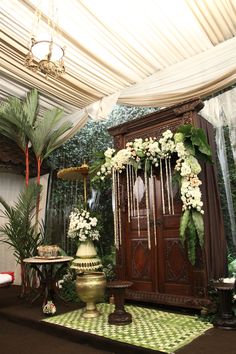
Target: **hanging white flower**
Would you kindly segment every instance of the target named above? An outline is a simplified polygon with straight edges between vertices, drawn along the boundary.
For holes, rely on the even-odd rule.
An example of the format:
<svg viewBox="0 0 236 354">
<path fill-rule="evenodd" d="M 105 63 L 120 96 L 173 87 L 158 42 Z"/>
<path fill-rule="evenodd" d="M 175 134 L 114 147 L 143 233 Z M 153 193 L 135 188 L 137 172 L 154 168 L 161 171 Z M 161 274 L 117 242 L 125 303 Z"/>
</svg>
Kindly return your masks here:
<svg viewBox="0 0 236 354">
<path fill-rule="evenodd" d="M 190 174 L 191 174 L 191 169 L 190 165 L 186 162 L 183 162 L 181 166 L 181 173 L 180 171 L 181 176 L 186 176 Z"/>
<path fill-rule="evenodd" d="M 115 149 L 109 148 L 105 151 L 104 156 L 105 154 L 105 158 L 106 157 L 110 159 L 111 159 L 115 151 Z"/>
</svg>

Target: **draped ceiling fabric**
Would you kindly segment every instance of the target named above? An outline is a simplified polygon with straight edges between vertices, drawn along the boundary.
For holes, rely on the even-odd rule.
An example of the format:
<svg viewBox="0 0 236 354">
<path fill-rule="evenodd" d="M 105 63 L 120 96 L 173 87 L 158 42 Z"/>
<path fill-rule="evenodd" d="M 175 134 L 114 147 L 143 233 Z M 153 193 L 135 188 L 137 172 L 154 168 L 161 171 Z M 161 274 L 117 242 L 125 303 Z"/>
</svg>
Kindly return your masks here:
<svg viewBox="0 0 236 354">
<path fill-rule="evenodd" d="M 139 0 L 122 0 L 118 1 L 102 0 L 73 0 L 67 1 L 53 0 L 58 14 L 59 35 L 56 41 L 66 47 L 65 67 L 67 72 L 59 79 L 45 78 L 43 74 L 33 73 L 24 66 L 24 60 L 35 23 L 34 15 L 36 7 L 40 8 L 42 15 L 38 28 L 37 39 L 41 39 L 40 34 L 47 29 L 50 0 L 1 0 L 0 4 L 2 25 L 1 84 L 0 99 L 10 94 L 23 97 L 30 88 L 37 88 L 40 93 L 42 110 L 47 109 L 49 105 L 63 107 L 68 116 L 76 125 L 65 139 L 73 135 L 87 120 L 89 115 L 95 118 L 104 116 L 104 100 L 112 95 L 111 104 L 115 104 L 114 95 L 121 104 L 163 107 L 198 96 L 203 98 L 236 82 L 236 62 L 235 58 L 236 48 L 236 0 Z"/>
</svg>

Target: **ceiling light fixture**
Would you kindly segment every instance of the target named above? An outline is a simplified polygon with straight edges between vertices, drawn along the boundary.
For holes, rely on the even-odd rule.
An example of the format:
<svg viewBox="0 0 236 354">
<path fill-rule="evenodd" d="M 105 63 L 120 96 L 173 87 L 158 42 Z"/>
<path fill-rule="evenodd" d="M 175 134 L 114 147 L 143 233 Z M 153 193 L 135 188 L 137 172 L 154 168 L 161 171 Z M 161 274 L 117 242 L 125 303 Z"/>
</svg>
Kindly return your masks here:
<svg viewBox="0 0 236 354">
<path fill-rule="evenodd" d="M 49 9 L 47 16 L 47 23 L 43 22 L 42 19 L 42 12 L 37 8 L 35 12 L 35 18 L 32 32 L 30 36 L 30 42 L 29 51 L 26 56 L 25 61 L 25 66 L 35 72 L 39 71 L 44 74 L 47 78 L 49 76 L 59 78 L 65 71 L 64 58 L 65 52 L 65 48 L 55 42 L 55 39 L 58 35 L 58 25 L 56 19 L 56 13 L 54 5 L 53 0 L 48 1 Z M 46 31 L 43 35 L 43 28 L 47 24 Z"/>
</svg>

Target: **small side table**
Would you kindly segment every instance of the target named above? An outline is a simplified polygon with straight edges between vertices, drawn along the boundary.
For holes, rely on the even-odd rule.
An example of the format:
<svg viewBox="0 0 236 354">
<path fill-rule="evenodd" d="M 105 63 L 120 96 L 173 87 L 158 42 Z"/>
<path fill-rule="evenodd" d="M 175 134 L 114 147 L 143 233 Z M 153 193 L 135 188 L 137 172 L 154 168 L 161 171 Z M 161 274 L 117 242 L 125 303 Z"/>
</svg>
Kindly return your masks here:
<svg viewBox="0 0 236 354">
<path fill-rule="evenodd" d="M 35 257 L 27 258 L 23 260 L 25 263 L 30 264 L 31 267 L 35 269 L 40 279 L 40 288 L 38 294 L 31 300 L 31 304 L 32 303 L 41 296 L 43 296 L 43 306 L 50 300 L 54 301 L 55 293 L 60 297 L 57 286 L 57 282 L 61 273 L 62 269 L 67 266 L 68 263 L 74 259 L 73 257 L 65 256 L 52 258 L 40 257 Z"/>
<path fill-rule="evenodd" d="M 114 297 L 115 309 L 113 313 L 109 314 L 108 318 L 108 322 L 109 324 L 120 325 L 124 325 L 132 323 L 132 316 L 130 313 L 126 312 L 124 307 L 125 295 L 125 289 L 126 289 L 133 285 L 133 283 L 129 281 L 128 281 L 117 280 L 107 283 L 107 288 L 110 289 Z"/>
<path fill-rule="evenodd" d="M 227 283 L 220 282 L 216 282 L 214 285 L 219 295 L 219 310 L 213 324 L 217 327 L 225 329 L 236 329 L 236 318 L 234 315 L 232 308 L 232 304 L 234 287 L 234 283 L 231 284 Z"/>
</svg>

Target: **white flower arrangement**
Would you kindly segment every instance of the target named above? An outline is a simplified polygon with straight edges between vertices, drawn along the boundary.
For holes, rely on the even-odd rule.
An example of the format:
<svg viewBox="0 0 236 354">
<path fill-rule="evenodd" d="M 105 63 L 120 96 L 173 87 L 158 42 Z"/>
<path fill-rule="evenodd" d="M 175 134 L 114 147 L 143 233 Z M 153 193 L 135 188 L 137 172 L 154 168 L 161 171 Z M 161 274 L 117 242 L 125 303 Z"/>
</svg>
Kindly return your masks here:
<svg viewBox="0 0 236 354">
<path fill-rule="evenodd" d="M 150 166 L 156 168 L 164 161 L 171 158 L 172 154 L 177 155 L 176 164 L 174 170 L 177 177 L 180 183 L 181 199 L 183 204 L 182 209 L 183 213 L 180 225 L 180 238 L 184 244 L 186 237 L 185 233 L 188 228 L 190 237 L 194 237 L 194 244 L 197 236 L 201 246 L 203 245 L 204 227 L 202 214 L 204 214 L 202 198 L 200 187 L 202 183 L 198 176 L 201 171 L 201 167 L 196 156 L 204 157 L 205 160 L 211 161 L 211 152 L 204 133 L 202 129 L 196 128 L 191 125 L 182 125 L 174 135 L 169 129 L 164 132 L 159 140 L 155 137 L 152 137 L 144 139 L 140 138 L 126 144 L 126 148 L 117 152 L 110 148 L 105 151 L 104 156 L 104 162 L 101 166 L 100 170 L 97 174 L 100 179 L 104 180 L 106 176 L 112 175 L 112 171 L 122 173 L 128 165 L 132 166 L 136 171 L 140 169 L 150 170 Z M 192 254 L 192 263 L 195 263 L 195 258 Z"/>
<path fill-rule="evenodd" d="M 69 226 L 68 233 L 67 237 L 69 238 L 78 240 L 78 242 L 84 242 L 90 240 L 92 241 L 99 240 L 100 236 L 99 231 L 96 229 L 98 221 L 96 217 L 91 216 L 89 211 L 82 209 L 75 208 L 71 213 L 69 217 L 70 221 Z"/>
</svg>

